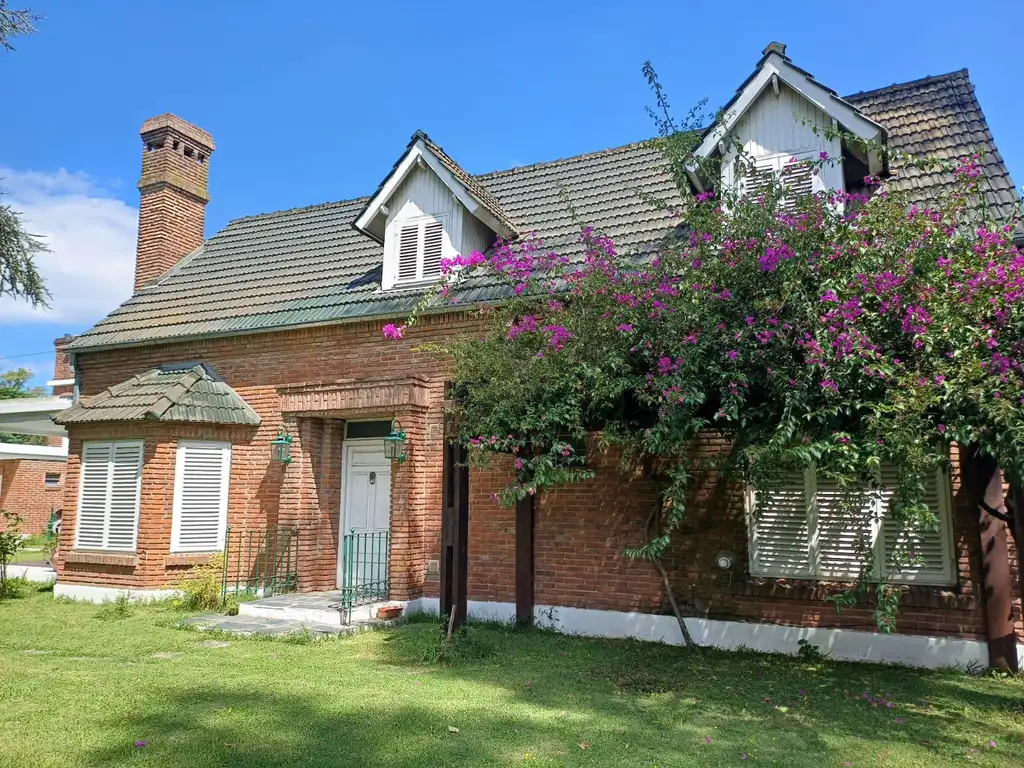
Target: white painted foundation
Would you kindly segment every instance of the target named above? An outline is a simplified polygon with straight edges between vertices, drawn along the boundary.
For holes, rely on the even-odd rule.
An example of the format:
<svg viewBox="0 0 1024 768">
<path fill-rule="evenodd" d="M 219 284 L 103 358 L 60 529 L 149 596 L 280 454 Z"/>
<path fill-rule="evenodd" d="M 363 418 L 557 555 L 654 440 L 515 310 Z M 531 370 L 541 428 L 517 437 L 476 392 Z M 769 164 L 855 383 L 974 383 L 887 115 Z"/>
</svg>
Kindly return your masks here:
<svg viewBox="0 0 1024 768">
<path fill-rule="evenodd" d="M 730 650 L 747 650 L 794 655 L 799 651 L 798 641 L 805 640 L 835 660 L 899 664 L 927 668 L 957 667 L 963 669 L 986 667 L 988 663 L 987 643 L 964 639 L 897 634 L 889 635 L 853 630 L 787 626 L 763 623 L 686 618 L 686 626 L 697 645 Z M 536 605 L 534 615 L 536 626 L 551 628 L 562 633 L 591 637 L 628 638 L 682 645 L 682 634 L 674 616 Z M 510 621 L 515 617 L 515 603 L 468 601 L 468 614 L 475 619 Z M 407 612 L 439 613 L 439 599 L 421 598 L 407 602 Z M 1024 644 L 1018 646 L 1018 654 L 1024 665 Z"/>
<path fill-rule="evenodd" d="M 84 602 L 101 603 L 110 602 L 117 599 L 126 594 L 129 600 L 141 602 L 164 599 L 176 596 L 178 590 L 170 589 L 149 589 L 145 590 L 62 583 L 58 581 L 54 586 L 54 598 L 66 598 Z"/>
<path fill-rule="evenodd" d="M 23 578 L 29 581 L 37 583 L 51 583 L 55 581 L 57 577 L 56 571 L 52 568 L 40 566 L 8 565 L 6 569 L 6 574 L 8 578 Z"/>
</svg>

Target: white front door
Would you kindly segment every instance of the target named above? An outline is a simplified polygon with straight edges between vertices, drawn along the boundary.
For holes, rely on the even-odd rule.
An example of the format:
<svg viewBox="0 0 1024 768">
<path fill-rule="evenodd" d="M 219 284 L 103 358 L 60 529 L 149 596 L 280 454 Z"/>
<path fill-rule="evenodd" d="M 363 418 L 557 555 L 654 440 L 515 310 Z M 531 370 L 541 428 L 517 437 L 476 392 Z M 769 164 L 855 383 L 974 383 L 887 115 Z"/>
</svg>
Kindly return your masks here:
<svg viewBox="0 0 1024 768">
<path fill-rule="evenodd" d="M 378 535 L 387 533 L 390 528 L 391 461 L 384 456 L 384 441 L 380 439 L 347 440 L 343 445 L 342 503 L 338 566 L 338 585 L 343 588 L 347 578 L 355 578 L 360 581 L 384 579 L 386 574 L 388 549 L 386 536 Z"/>
</svg>

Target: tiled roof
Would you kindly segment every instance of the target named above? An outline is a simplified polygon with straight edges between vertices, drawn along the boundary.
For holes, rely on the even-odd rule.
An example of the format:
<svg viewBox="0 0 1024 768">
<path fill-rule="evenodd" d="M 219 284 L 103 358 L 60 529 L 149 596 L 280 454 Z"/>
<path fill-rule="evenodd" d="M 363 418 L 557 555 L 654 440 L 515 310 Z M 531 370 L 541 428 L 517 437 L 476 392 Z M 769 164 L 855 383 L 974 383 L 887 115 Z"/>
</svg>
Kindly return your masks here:
<svg viewBox="0 0 1024 768">
<path fill-rule="evenodd" d="M 887 128 L 889 146 L 907 153 L 955 160 L 979 151 L 983 152 L 984 177 L 986 184 L 985 198 L 998 218 L 1008 220 L 1016 211 L 1017 196 L 1013 182 L 993 139 L 966 69 L 947 74 L 925 78 L 844 97 L 847 101 Z M 896 167 L 888 185 L 891 189 L 905 191 L 915 204 L 934 203 L 941 189 L 952 181 L 951 174 Z"/>
<path fill-rule="evenodd" d="M 381 291 L 382 246 L 351 227 L 370 197 L 236 219 L 181 262 L 158 283 L 136 295 L 68 346 L 73 351 L 103 346 L 145 344 L 211 335 L 229 335 L 370 318 L 399 317 L 411 310 L 421 295 L 416 289 Z M 656 210 L 645 198 L 653 196 L 675 203 L 679 195 L 657 149 L 645 142 L 580 156 L 471 177 L 426 137 L 417 135 L 487 206 L 516 224 L 518 232 L 535 232 L 547 246 L 570 257 L 579 254 L 578 225 L 583 222 L 612 237 L 622 252 L 653 248 L 669 230 L 672 218 L 663 210 Z M 999 216 L 1009 216 L 1015 200 L 1012 181 L 992 138 L 965 70 L 850 96 L 845 99 L 886 128 L 891 146 L 911 152 L 929 152 L 952 159 L 985 148 L 985 176 L 990 188 L 987 196 Z M 889 183 L 908 192 L 915 202 L 931 202 L 949 178 L 942 174 L 905 171 Z M 491 300 L 501 295 L 494 286 L 476 281 L 461 289 L 460 303 Z"/>
<path fill-rule="evenodd" d="M 232 388 L 218 378 L 207 366 L 197 363 L 181 363 L 148 370 L 93 396 L 81 399 L 77 404 L 57 415 L 53 420 L 59 424 L 75 424 L 99 422 L 146 421 L 204 423 L 257 426 L 261 423 L 260 417 Z"/>
<path fill-rule="evenodd" d="M 399 317 L 411 310 L 422 294 L 414 289 L 381 291 L 382 246 L 351 227 L 368 198 L 358 199 L 236 219 L 181 262 L 158 283 L 134 296 L 70 345 L 72 350 L 109 345 L 137 344 L 209 335 L 224 335 L 376 317 Z M 660 241 L 672 222 L 667 212 L 654 210 L 644 197 L 652 195 L 678 202 L 677 191 L 658 150 L 645 142 L 600 152 L 472 177 L 525 232 L 536 231 L 547 246 L 570 256 L 581 251 L 570 203 L 579 219 L 612 236 L 622 251 L 646 249 Z M 472 282 L 461 291 L 460 304 L 497 298 L 495 287 Z"/>
</svg>

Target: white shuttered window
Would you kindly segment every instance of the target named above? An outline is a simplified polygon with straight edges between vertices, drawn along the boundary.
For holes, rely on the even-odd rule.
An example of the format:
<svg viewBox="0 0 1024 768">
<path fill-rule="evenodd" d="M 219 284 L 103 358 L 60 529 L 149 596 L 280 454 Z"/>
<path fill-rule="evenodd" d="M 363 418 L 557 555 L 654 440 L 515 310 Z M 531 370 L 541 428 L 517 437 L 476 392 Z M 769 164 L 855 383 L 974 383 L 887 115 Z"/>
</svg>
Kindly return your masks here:
<svg viewBox="0 0 1024 768">
<path fill-rule="evenodd" d="M 223 549 L 226 525 L 231 458 L 231 444 L 226 442 L 180 441 L 177 449 L 172 526 L 171 552 L 213 552 Z"/>
<path fill-rule="evenodd" d="M 444 229 L 446 217 L 442 215 L 435 217 L 421 217 L 397 223 L 397 282 L 412 282 L 439 278 L 441 273 L 441 260 L 445 250 L 445 236 Z"/>
<path fill-rule="evenodd" d="M 873 553 L 877 578 L 892 582 L 910 582 L 934 585 L 950 585 L 956 581 L 952 531 L 949 478 L 940 471 L 925 480 L 925 500 L 938 519 L 939 525 L 936 531 L 901 532 L 893 521 L 890 507 L 897 476 L 896 467 L 886 465 L 880 473 L 881 491 L 863 500 L 866 507 L 861 514 L 850 516 L 840 508 L 842 496 L 838 489 L 812 470 L 784 475 L 782 487 L 771 494 L 762 510 L 757 512 L 753 492 L 748 495 L 748 520 L 750 571 L 753 576 L 834 579 L 843 580 L 857 578 L 866 552 Z"/>
<path fill-rule="evenodd" d="M 78 517 L 76 528 L 76 548 L 134 551 L 136 547 L 141 483 L 141 472 L 144 450 L 142 441 L 118 441 L 108 442 L 88 441 L 83 443 Z"/>
</svg>

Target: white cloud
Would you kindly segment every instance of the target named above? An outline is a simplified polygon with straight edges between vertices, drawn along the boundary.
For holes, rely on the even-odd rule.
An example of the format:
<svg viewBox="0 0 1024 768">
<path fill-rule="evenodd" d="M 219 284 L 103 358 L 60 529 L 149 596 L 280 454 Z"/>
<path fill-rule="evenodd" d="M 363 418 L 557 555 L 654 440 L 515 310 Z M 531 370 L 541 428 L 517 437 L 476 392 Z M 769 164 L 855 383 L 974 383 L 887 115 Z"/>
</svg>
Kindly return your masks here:
<svg viewBox="0 0 1024 768">
<path fill-rule="evenodd" d="M 96 321 L 132 295 L 138 210 L 113 196 L 85 173 L 21 171 L 0 168 L 0 188 L 6 193 L 0 200 L 23 213 L 27 230 L 44 238 L 50 252 L 36 255 L 36 263 L 53 297 L 48 310 L 34 309 L 23 301 L 0 297 L 0 323 L 64 322 L 89 324 Z"/>
</svg>

